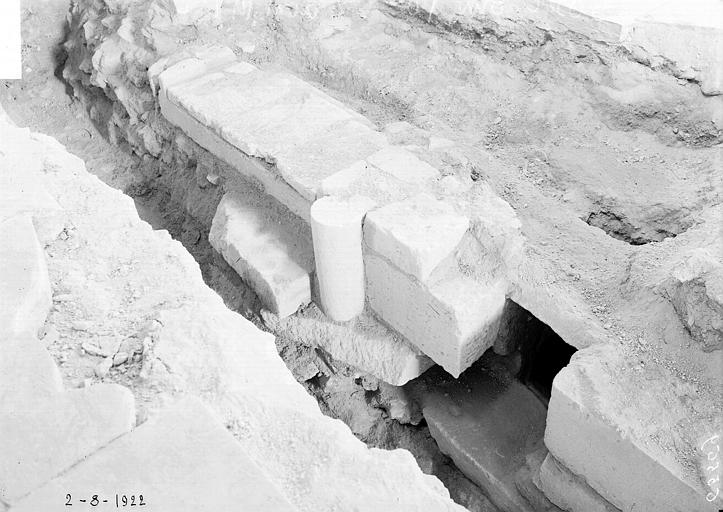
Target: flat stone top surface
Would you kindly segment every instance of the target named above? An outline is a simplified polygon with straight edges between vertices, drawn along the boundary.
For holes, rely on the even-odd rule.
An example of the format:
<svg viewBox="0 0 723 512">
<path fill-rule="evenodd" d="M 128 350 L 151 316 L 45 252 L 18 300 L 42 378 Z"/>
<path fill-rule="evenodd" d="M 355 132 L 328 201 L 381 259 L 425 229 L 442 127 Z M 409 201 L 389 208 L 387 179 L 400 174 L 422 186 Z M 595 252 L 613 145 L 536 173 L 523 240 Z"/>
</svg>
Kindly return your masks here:
<svg viewBox="0 0 723 512">
<path fill-rule="evenodd" d="M 79 499 L 91 500 L 93 495 L 97 495 L 101 502 L 99 507 L 115 507 L 115 494 L 135 495 L 135 501 L 138 505 L 142 494 L 146 511 L 225 511 L 238 510 L 279 512 L 295 510 L 245 454 L 233 438 L 197 399 L 185 398 L 129 434 L 115 441 L 63 475 L 53 480 L 14 507 L 13 512 L 56 510 L 67 494 L 71 495 L 73 502 L 83 506 Z"/>
<path fill-rule="evenodd" d="M 368 213 L 364 225 L 365 241 L 371 248 L 387 258 L 402 270 L 422 281 L 426 280 L 439 263 L 453 252 L 469 226 L 469 219 L 456 213 L 451 205 L 438 200 L 429 194 L 421 194 L 413 198 L 388 205 Z"/>
<path fill-rule="evenodd" d="M 263 71 L 248 63 L 240 62 L 231 64 L 212 73 L 172 83 L 165 93 L 171 101 L 183 107 L 197 119 L 243 151 L 253 156 L 263 156 L 281 147 L 287 147 L 309 139 L 316 133 L 339 121 L 354 120 L 368 126 L 369 122 L 364 117 L 343 105 L 302 80 L 288 73 L 276 71 Z"/>
<path fill-rule="evenodd" d="M 413 384 L 411 390 L 421 404 L 432 434 L 444 451 L 469 478 L 479 484 L 501 510 L 529 510 L 529 506 L 519 493 L 515 484 L 515 474 L 525 464 L 527 455 L 542 446 L 547 409 L 543 403 L 532 391 L 515 379 L 511 359 L 487 353 L 456 380 L 437 369 L 430 370 Z"/>
<path fill-rule="evenodd" d="M 76 389 L 50 396 L 46 395 L 44 401 L 29 402 L 7 410 L 0 417 L 0 498 L 10 504 L 119 436 L 129 431 L 135 423 L 134 398 L 128 389 L 115 384 L 98 384 L 88 388 Z M 57 504 L 57 496 L 52 506 L 38 507 L 31 509 L 37 511 L 52 510 Z"/>
<path fill-rule="evenodd" d="M 162 90 L 171 102 L 184 109 L 198 121 L 223 139 L 248 155 L 261 158 L 276 165 L 283 178 L 305 198 L 312 201 L 316 198 L 316 190 L 321 180 L 376 152 L 387 144 L 386 138 L 372 127 L 367 119 L 304 81 L 288 73 L 270 70 L 266 71 L 244 62 L 233 63 L 209 73 L 197 77 L 195 69 L 189 69 L 186 80 L 182 79 L 184 60 L 160 74 Z M 173 80 L 163 79 L 172 76 Z"/>
</svg>

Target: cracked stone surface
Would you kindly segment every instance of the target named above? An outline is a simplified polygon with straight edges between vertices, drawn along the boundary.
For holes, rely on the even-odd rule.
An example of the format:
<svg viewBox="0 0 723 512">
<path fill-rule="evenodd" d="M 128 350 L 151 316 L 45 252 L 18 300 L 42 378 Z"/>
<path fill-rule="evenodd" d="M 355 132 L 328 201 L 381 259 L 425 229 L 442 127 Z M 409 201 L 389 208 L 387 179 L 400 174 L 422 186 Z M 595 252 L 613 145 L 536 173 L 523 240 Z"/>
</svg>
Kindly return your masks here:
<svg viewBox="0 0 723 512">
<path fill-rule="evenodd" d="M 64 474 L 52 480 L 13 506 L 13 512 L 48 510 L 58 506 L 58 496 L 72 495 L 76 505 L 84 506 L 78 500 L 96 495 L 100 498 L 99 506 L 115 506 L 115 494 L 121 493 L 134 496 L 133 501 L 137 506 L 142 498 L 147 510 L 193 511 L 202 509 L 225 510 L 230 508 L 284 512 L 295 510 L 260 470 L 245 454 L 233 437 L 198 399 L 182 398 L 132 432 L 107 445 Z"/>
</svg>

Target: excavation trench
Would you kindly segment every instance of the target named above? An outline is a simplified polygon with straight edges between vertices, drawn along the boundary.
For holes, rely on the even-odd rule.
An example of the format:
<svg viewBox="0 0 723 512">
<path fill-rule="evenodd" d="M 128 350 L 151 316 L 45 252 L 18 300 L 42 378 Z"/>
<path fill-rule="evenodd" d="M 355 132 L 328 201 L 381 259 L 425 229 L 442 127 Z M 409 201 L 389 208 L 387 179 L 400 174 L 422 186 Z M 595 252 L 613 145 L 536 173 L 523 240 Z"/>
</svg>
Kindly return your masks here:
<svg viewBox="0 0 723 512">
<path fill-rule="evenodd" d="M 276 336 L 277 350 L 294 376 L 318 402 L 324 414 L 343 420 L 356 436 L 370 446 L 385 449 L 405 448 L 411 452 L 423 470 L 440 478 L 457 502 L 473 511 L 499 510 L 495 504 L 506 500 L 489 496 L 489 481 L 479 478 L 479 469 L 457 462 L 467 448 L 472 447 L 490 454 L 505 452 L 516 469 L 512 479 L 501 483 L 515 488 L 535 507 L 540 503 L 549 506 L 541 493 L 535 493 L 531 478 L 546 453 L 542 440 L 545 424 L 544 416 L 555 376 L 569 361 L 575 350 L 532 314 L 510 301 L 507 306 L 516 310 L 513 323 L 509 324 L 504 355 L 490 349 L 456 380 L 437 365 L 402 387 L 392 386 L 333 357 L 321 348 L 300 340 L 280 329 L 262 308 L 261 303 L 253 291 L 208 243 L 208 225 L 187 214 L 183 206 L 173 200 L 174 192 L 152 182 L 134 190 L 134 197 L 140 216 L 158 229 L 167 229 L 198 261 L 207 284 L 221 295 L 228 307 L 244 315 L 262 329 L 272 331 Z M 473 427 L 458 433 L 461 449 L 438 445 L 439 428 L 453 428 L 455 424 Z M 483 463 L 495 463 L 483 456 L 473 453 Z M 520 437 L 520 432 L 534 434 Z"/>
<path fill-rule="evenodd" d="M 550 397 L 553 378 L 568 362 L 574 350 L 546 325 L 514 302 L 508 301 L 509 320 L 502 331 L 505 347 L 489 350 L 456 380 L 437 365 L 402 387 L 392 386 L 331 356 L 321 348 L 284 330 L 274 315 L 264 311 L 258 296 L 210 245 L 208 236 L 212 217 L 222 196 L 221 189 L 207 178 L 234 179 L 234 169 L 194 143 L 178 130 L 168 129 L 169 145 L 160 158 L 132 155 L 138 165 L 124 191 L 134 199 L 140 217 L 157 229 L 165 229 L 186 248 L 199 264 L 206 283 L 221 296 L 228 307 L 275 334 L 278 352 L 295 377 L 317 400 L 324 413 L 344 421 L 355 435 L 370 446 L 387 449 L 405 448 L 412 453 L 423 470 L 440 478 L 456 501 L 471 510 L 495 510 L 511 502 L 508 496 L 490 496 L 490 488 L 501 486 L 516 492 L 533 507 L 550 505 L 532 483 L 532 475 L 546 454 L 542 441 L 547 403 Z M 113 104 L 93 90 L 75 90 L 81 94 L 96 125 L 108 126 L 108 119 L 99 116 L 99 112 L 113 112 Z M 507 481 L 494 482 L 480 476 L 479 464 L 489 464 L 508 477 Z M 445 436 L 452 431 L 457 443 L 440 446 L 435 439 Z M 264 194 L 247 181 L 242 187 L 250 194 Z M 130 154 L 130 146 L 117 137 L 115 141 Z M 509 465 L 498 465 L 499 453 L 509 460 Z M 456 424 L 466 427 L 455 432 Z"/>
<path fill-rule="evenodd" d="M 276 335 L 277 350 L 296 379 L 315 397 L 325 414 L 343 420 L 358 437 L 370 446 L 388 449 L 405 448 L 413 454 L 422 470 L 439 478 L 449 490 L 453 499 L 472 511 L 523 510 L 516 501 L 533 510 L 551 506 L 532 482 L 532 476 L 546 454 L 542 441 L 547 404 L 555 374 L 567 364 L 573 350 L 545 324 L 509 300 L 510 320 L 503 329 L 504 343 L 489 350 L 456 380 L 436 365 L 402 387 L 390 385 L 337 359 L 307 339 L 301 340 L 283 329 L 274 317 L 264 312 L 258 296 L 211 246 L 208 238 L 212 218 L 226 187 L 244 191 L 249 197 L 264 194 L 254 183 L 240 178 L 236 170 L 204 149 L 164 119 L 154 106 L 141 113 L 161 144 L 153 151 L 132 129 L 130 117 L 110 87 L 101 89 L 91 84 L 89 75 L 79 70 L 82 56 L 72 54 L 64 66 L 70 81 L 56 84 L 49 96 L 59 105 L 67 105 L 66 85 L 80 101 L 56 111 L 55 122 L 24 111 L 20 103 L 9 108 L 17 116 L 32 120 L 33 128 L 59 138 L 89 165 L 87 169 L 133 198 L 140 216 L 156 229 L 166 229 L 199 263 L 205 282 L 221 296 L 228 307 Z M 481 477 L 480 467 L 493 467 L 501 477 L 497 480 Z M 75 139 L 66 135 L 68 127 L 85 136 Z"/>
</svg>

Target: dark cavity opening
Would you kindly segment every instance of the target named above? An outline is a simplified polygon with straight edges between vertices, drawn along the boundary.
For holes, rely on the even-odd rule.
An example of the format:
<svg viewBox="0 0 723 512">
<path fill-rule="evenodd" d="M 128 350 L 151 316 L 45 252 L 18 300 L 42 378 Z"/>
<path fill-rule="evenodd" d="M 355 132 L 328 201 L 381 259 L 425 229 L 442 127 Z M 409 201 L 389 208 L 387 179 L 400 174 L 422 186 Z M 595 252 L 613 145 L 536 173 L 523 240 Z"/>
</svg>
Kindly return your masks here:
<svg viewBox="0 0 723 512">
<path fill-rule="evenodd" d="M 505 309 L 498 339 L 493 349 L 496 354 L 510 360 L 507 366 L 514 369 L 516 378 L 546 402 L 550 399 L 553 379 L 569 362 L 576 349 L 565 342 L 555 331 L 524 308 L 512 301 L 508 300 Z"/>
<path fill-rule="evenodd" d="M 661 222 L 648 221 L 647 226 L 636 226 L 627 219 L 624 215 L 606 210 L 601 210 L 589 213 L 587 217 L 582 219 L 589 225 L 603 230 L 607 235 L 632 245 L 643 245 L 652 242 L 658 242 L 668 238 L 672 238 L 689 227 L 689 223 L 685 223 L 677 222 L 682 225 L 671 225 L 669 230 L 661 226 Z M 671 222 L 676 219 L 668 219 Z"/>
</svg>

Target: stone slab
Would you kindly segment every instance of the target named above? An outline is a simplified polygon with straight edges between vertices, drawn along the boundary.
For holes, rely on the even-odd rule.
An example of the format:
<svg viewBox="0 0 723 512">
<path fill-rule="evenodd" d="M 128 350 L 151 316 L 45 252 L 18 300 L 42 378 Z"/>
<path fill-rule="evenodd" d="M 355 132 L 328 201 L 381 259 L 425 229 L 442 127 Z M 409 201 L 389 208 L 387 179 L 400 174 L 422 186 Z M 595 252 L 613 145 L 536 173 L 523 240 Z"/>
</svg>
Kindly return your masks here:
<svg viewBox="0 0 723 512">
<path fill-rule="evenodd" d="M 312 305 L 296 315 L 278 321 L 267 319 L 267 324 L 280 335 L 290 336 L 309 346 L 318 346 L 335 358 L 372 375 L 391 385 L 400 386 L 424 373 L 435 363 L 403 337 L 379 322 L 368 309 L 352 321 L 341 324 L 329 320 L 316 306 Z"/>
<path fill-rule="evenodd" d="M 372 124 L 364 117 L 300 79 L 286 72 L 261 70 L 246 62 L 233 63 L 199 76 L 195 71 L 188 74 L 189 78 L 185 80 L 178 79 L 178 68 L 187 65 L 195 69 L 203 64 L 191 66 L 182 61 L 159 75 L 162 113 L 172 122 L 180 127 L 200 144 L 220 156 L 205 141 L 216 136 L 248 156 L 257 157 L 277 166 L 285 180 L 306 200 L 314 201 L 319 180 L 360 158 L 365 158 L 386 144 L 386 137 L 374 130 Z M 187 116 L 199 123 L 201 127 L 190 121 Z M 285 202 L 284 197 L 279 195 L 278 200 Z M 213 146 L 223 145 L 214 140 Z"/>
<path fill-rule="evenodd" d="M 0 238 L 3 242 L 0 246 L 0 316 L 0 334 L 8 334 L 25 332 L 35 335 L 43 325 L 52 304 L 51 290 L 44 252 L 38 240 L 33 223 L 28 215 L 20 215 L 0 223 Z"/>
<path fill-rule="evenodd" d="M 40 174 L 30 171 L 24 172 L 0 173 L 0 223 L 18 214 L 29 215 L 33 220 L 37 235 L 41 243 L 46 244 L 54 240 L 64 227 L 64 214 L 62 209 L 55 199 L 51 196 L 43 186 Z"/>
<path fill-rule="evenodd" d="M 241 175 L 257 184 L 265 193 L 274 197 L 301 218 L 309 222 L 309 210 L 312 203 L 304 198 L 279 175 L 271 171 L 261 160 L 251 157 L 222 138 L 197 120 L 190 114 L 167 99 L 162 93 L 159 98 L 162 113 L 167 120 L 178 127 L 198 144 L 235 168 Z"/>
<path fill-rule="evenodd" d="M 379 206 L 403 200 L 423 189 L 424 183 L 413 185 L 405 183 L 391 175 L 383 172 L 373 166 L 369 165 L 366 161 L 360 160 L 341 170 L 321 180 L 317 193 L 320 197 L 329 195 L 342 198 L 347 198 L 355 196 L 363 196 L 372 199 Z"/>
<path fill-rule="evenodd" d="M 22 334 L 0 340 L 0 411 L 13 411 L 33 403 L 46 401 L 55 394 L 62 392 L 63 388 L 62 378 L 58 368 L 50 355 L 43 345 L 34 337 L 28 334 Z"/>
<path fill-rule="evenodd" d="M 453 271 L 450 275 L 442 275 L 434 282 L 424 285 L 404 273 L 372 250 L 366 250 L 365 255 L 365 268 L 367 283 L 367 295 L 370 306 L 379 317 L 451 374 L 456 377 L 484 353 L 494 342 L 505 301 L 504 287 L 500 282 L 486 286 Z"/>
<path fill-rule="evenodd" d="M 707 492 L 693 470 L 676 459 L 674 451 L 651 441 L 662 413 L 666 415 L 663 428 L 670 436 L 670 423 L 676 413 L 675 404 L 668 404 L 666 409 L 656 399 L 659 391 L 646 392 L 643 386 L 650 381 L 635 382 L 633 372 L 619 348 L 611 345 L 596 345 L 577 352 L 566 367 L 554 378 L 544 442 L 552 455 L 572 472 L 581 477 L 606 500 L 621 510 L 664 510 L 672 512 L 711 511 L 717 510 L 723 502 L 719 497 L 716 504 L 707 502 L 705 497 Z M 636 389 L 635 406 L 626 405 L 634 394 L 629 389 Z M 658 431 L 657 436 L 665 435 Z"/>
<path fill-rule="evenodd" d="M 548 453 L 540 469 L 540 479 L 541 489 L 550 500 L 565 511 L 574 512 L 619 512 L 619 510 L 603 498 L 582 479 L 572 473 Z"/>
<path fill-rule="evenodd" d="M 388 146 L 369 156 L 366 161 L 371 165 L 403 182 L 412 184 L 441 177 L 438 170 L 420 159 L 408 150 L 398 146 Z"/>
<path fill-rule="evenodd" d="M 396 265 L 399 269 L 421 281 L 426 281 L 432 272 L 442 261 L 453 253 L 469 226 L 469 219 L 455 212 L 452 206 L 428 194 L 421 194 L 412 198 L 385 206 L 367 213 L 364 223 L 364 240 L 369 247 Z"/>
<path fill-rule="evenodd" d="M 308 304 L 311 299 L 311 276 L 314 266 L 313 250 L 310 229 L 299 219 L 288 213 L 283 214 L 283 207 L 270 198 L 258 197 L 232 192 L 223 196 L 213 220 L 209 236 L 210 243 L 242 278 L 249 283 L 269 310 L 283 317 L 294 313 L 300 306 Z"/>
<path fill-rule="evenodd" d="M 365 158 L 387 144 L 386 139 L 382 134 L 355 120 L 336 123 L 314 137 L 294 146 L 280 148 L 274 156 L 277 168 L 286 181 L 308 200 L 314 200 L 322 195 L 321 186 L 323 180 Z"/>
<path fill-rule="evenodd" d="M 135 425 L 135 404 L 131 392 L 126 388 L 113 384 L 100 384 L 89 388 L 73 390 L 51 396 L 41 402 L 36 401 L 23 404 L 10 410 L 4 410 L 0 420 L 0 452 L 3 456 L 0 460 L 0 499 L 11 504 L 119 436 L 129 431 Z"/>
<path fill-rule="evenodd" d="M 423 407 L 423 413 L 432 434 L 443 452 L 452 458 L 457 466 L 469 478 L 480 486 L 486 494 L 500 510 L 508 512 L 533 512 L 532 508 L 516 487 L 515 478 L 517 471 L 526 464 L 526 456 L 541 447 L 545 428 L 546 407 L 535 394 L 517 380 L 501 365 L 494 362 L 499 356 L 485 357 L 456 380 L 432 371 L 424 375 L 425 391 L 420 394 L 419 399 Z"/>
<path fill-rule="evenodd" d="M 129 434 L 118 439 L 66 473 L 51 481 L 12 508 L 14 512 L 32 512 L 57 509 L 59 498 L 71 493 L 75 500 L 95 494 L 110 501 L 106 506 L 115 506 L 115 493 L 135 494 L 137 501 L 142 493 L 145 506 L 140 510 L 177 512 L 207 510 L 212 511 L 236 510 L 284 512 L 295 510 L 256 465 L 246 456 L 241 447 L 207 408 L 194 398 L 184 398 L 152 418 Z"/>
<path fill-rule="evenodd" d="M 540 478 L 540 468 L 548 452 L 542 443 L 539 449 L 527 455 L 526 460 L 526 464 L 517 471 L 515 478 L 515 485 L 520 494 L 525 498 L 535 512 L 564 512 L 560 508 L 550 501 L 541 489 Z"/>
</svg>

